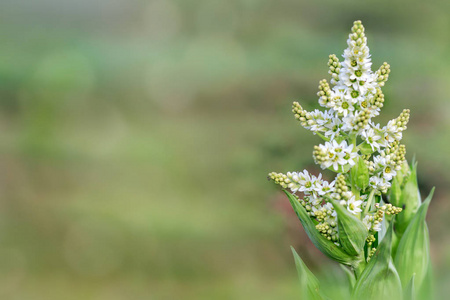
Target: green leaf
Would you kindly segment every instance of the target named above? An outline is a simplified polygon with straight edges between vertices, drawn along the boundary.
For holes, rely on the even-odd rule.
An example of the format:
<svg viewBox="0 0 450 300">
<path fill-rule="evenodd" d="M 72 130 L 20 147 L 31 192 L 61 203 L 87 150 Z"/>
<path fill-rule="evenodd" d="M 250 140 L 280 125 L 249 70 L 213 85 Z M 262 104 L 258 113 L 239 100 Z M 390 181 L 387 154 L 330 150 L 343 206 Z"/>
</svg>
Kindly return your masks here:
<svg viewBox="0 0 450 300">
<path fill-rule="evenodd" d="M 348 268 L 341 264 L 340 266 L 343 271 L 344 271 L 348 278 L 351 289 L 352 291 L 356 281 L 354 273 Z"/>
<path fill-rule="evenodd" d="M 286 191 L 284 191 L 288 197 L 289 200 L 292 206 L 303 226 L 308 236 L 315 246 L 323 253 L 330 258 L 334 260 L 343 264 L 350 265 L 355 261 L 356 257 L 350 255 L 346 253 L 343 249 L 338 247 L 332 242 L 323 237 L 316 228 L 314 222 L 313 222 L 303 206 L 301 205 L 296 197 L 290 193 Z"/>
<path fill-rule="evenodd" d="M 397 177 L 394 177 L 391 183 L 390 193 L 390 197 L 389 199 L 391 204 L 396 205 L 394 206 L 400 207 L 400 200 L 402 193 L 401 186 Z"/>
<path fill-rule="evenodd" d="M 347 137 L 345 136 L 337 136 L 333 139 L 339 144 L 343 141 L 347 139 Z"/>
<path fill-rule="evenodd" d="M 418 289 L 417 298 L 420 299 L 435 299 L 434 295 L 433 294 L 433 280 L 432 265 L 433 264 L 429 263 L 427 272 L 424 279 L 423 280 L 421 286 L 416 289 Z"/>
<path fill-rule="evenodd" d="M 319 289 L 319 281 L 314 275 L 307 267 L 296 252 L 294 248 L 291 245 L 291 249 L 293 254 L 298 275 L 300 283 L 301 289 L 301 299 L 321 300 L 324 299 L 321 295 Z"/>
<path fill-rule="evenodd" d="M 330 200 L 334 207 L 338 217 L 338 228 L 340 243 L 342 247 L 349 255 L 356 256 L 360 255 L 360 254 L 363 249 L 368 233 L 366 226 L 360 220 L 341 205 L 334 200 L 330 199 Z"/>
<path fill-rule="evenodd" d="M 378 299 L 382 300 L 391 299 L 399 299 L 402 294 L 402 289 L 400 279 L 391 258 L 391 245 L 393 229 L 393 222 L 392 222 L 377 250 L 356 282 L 353 294 L 353 299 L 357 300 L 364 299 L 369 299 L 373 300 Z"/>
<path fill-rule="evenodd" d="M 429 242 L 429 235 L 427 226 L 425 221 L 427 210 L 434 192 L 434 187 L 413 218 L 401 239 L 397 248 L 397 252 L 395 258 L 395 265 L 397 269 L 403 285 L 406 286 L 414 273 L 415 275 L 415 287 L 420 287 L 426 275 L 430 263 Z"/>
<path fill-rule="evenodd" d="M 415 284 L 414 283 L 415 275 L 414 273 L 410 280 L 408 284 L 404 290 L 403 296 L 403 300 L 415 300 L 415 287 L 414 289 Z"/>
<path fill-rule="evenodd" d="M 371 146 L 367 142 L 363 142 L 357 147 L 362 155 L 369 155 L 373 153 L 374 151 Z"/>
<path fill-rule="evenodd" d="M 358 161 L 351 169 L 351 176 L 352 184 L 360 189 L 365 189 L 369 184 L 369 171 L 367 166 L 362 157 L 359 157 Z"/>
<path fill-rule="evenodd" d="M 417 162 L 411 169 L 410 175 L 406 179 L 405 177 L 406 182 L 404 187 L 402 190 L 401 196 L 398 205 L 403 208 L 403 211 L 399 214 L 397 219 L 396 230 L 400 233 L 404 232 L 408 226 L 411 220 L 417 211 L 421 203 L 419 190 L 418 188 L 416 171 L 417 173 Z"/>
<path fill-rule="evenodd" d="M 397 170 L 396 178 L 399 184 L 399 186 L 402 186 L 404 180 L 406 175 L 410 172 L 410 167 L 406 161 L 405 160 L 401 166 L 400 170 Z M 414 159 L 412 165 L 413 165 L 416 163 Z"/>
</svg>

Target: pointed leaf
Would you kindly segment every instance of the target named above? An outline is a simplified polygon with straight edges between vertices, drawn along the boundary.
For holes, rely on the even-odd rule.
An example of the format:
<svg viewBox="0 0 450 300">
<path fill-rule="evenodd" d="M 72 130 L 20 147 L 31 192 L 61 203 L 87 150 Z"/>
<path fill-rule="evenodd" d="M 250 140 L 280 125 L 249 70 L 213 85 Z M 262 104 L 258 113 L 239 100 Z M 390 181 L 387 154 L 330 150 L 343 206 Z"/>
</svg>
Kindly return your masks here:
<svg viewBox="0 0 450 300">
<path fill-rule="evenodd" d="M 316 228 L 314 222 L 313 222 L 303 206 L 299 203 L 298 199 L 289 192 L 285 191 L 292 206 L 303 226 L 308 236 L 315 246 L 323 253 L 330 258 L 339 262 L 347 265 L 351 265 L 355 258 L 355 257 L 348 254 L 341 248 L 336 245 L 332 242 L 323 237 Z"/>
<path fill-rule="evenodd" d="M 353 185 L 359 188 L 360 189 L 365 189 L 369 184 L 369 171 L 367 166 L 362 157 L 359 157 L 358 161 L 351 169 L 351 178 Z"/>
<path fill-rule="evenodd" d="M 319 291 L 319 281 L 314 275 L 307 267 L 296 252 L 292 245 L 291 248 L 294 258 L 299 279 L 301 287 L 301 299 L 323 300 L 323 298 Z"/>
<path fill-rule="evenodd" d="M 435 299 L 433 292 L 433 278 L 432 265 L 433 264 L 429 263 L 427 272 L 425 276 L 420 287 L 416 287 L 416 290 L 418 290 L 417 297 L 419 299 Z"/>
<path fill-rule="evenodd" d="M 353 292 L 353 299 L 357 300 L 362 299 L 369 299 L 373 300 L 378 299 L 398 299 L 402 294 L 401 283 L 397 272 L 391 258 L 391 244 L 393 228 L 393 224 L 392 222 L 377 250 L 358 279 Z"/>
<path fill-rule="evenodd" d="M 420 287 L 427 272 L 430 261 L 429 244 L 429 235 L 427 226 L 425 220 L 427 210 L 434 192 L 434 187 L 413 218 L 401 239 L 397 248 L 397 253 L 395 259 L 395 265 L 403 285 L 406 286 L 414 273 L 415 275 L 415 286 Z"/>
<path fill-rule="evenodd" d="M 404 187 L 402 190 L 401 196 L 398 205 L 404 209 L 398 216 L 397 220 L 396 229 L 399 233 L 403 233 L 405 231 L 411 220 L 417 211 L 421 201 L 417 183 L 417 174 L 416 176 L 417 168 L 417 162 L 411 169 L 410 175 L 406 179 L 405 177 L 406 182 Z"/>
<path fill-rule="evenodd" d="M 401 187 L 399 182 L 398 177 L 394 177 L 391 183 L 390 193 L 390 197 L 389 199 L 391 204 L 396 205 L 394 206 L 400 207 L 400 199 L 402 192 Z"/>
<path fill-rule="evenodd" d="M 414 283 L 415 275 L 414 273 L 404 291 L 403 296 L 403 300 L 415 300 L 415 292 Z"/>
<path fill-rule="evenodd" d="M 330 199 L 330 200 L 334 207 L 338 217 L 338 228 L 340 243 L 345 251 L 349 254 L 355 256 L 359 255 L 363 249 L 368 233 L 366 226 L 356 217 L 341 205 L 334 200 Z"/>
</svg>

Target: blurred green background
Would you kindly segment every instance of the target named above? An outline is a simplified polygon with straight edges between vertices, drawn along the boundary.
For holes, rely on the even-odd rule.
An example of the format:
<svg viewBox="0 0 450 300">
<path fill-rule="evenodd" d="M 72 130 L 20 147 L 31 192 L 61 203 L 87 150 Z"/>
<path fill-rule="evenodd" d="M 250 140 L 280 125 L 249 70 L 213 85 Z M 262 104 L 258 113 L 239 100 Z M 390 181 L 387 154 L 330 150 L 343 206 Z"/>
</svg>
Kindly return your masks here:
<svg viewBox="0 0 450 300">
<path fill-rule="evenodd" d="M 320 140 L 297 124 L 290 112 L 292 100 L 299 100 L 308 110 L 316 107 L 318 81 L 328 77 L 326 64 L 329 53 L 342 55 L 353 20 L 361 19 L 365 25 L 375 69 L 386 60 L 393 69 L 385 89 L 386 104 L 378 121 L 382 124 L 397 116 L 403 108 L 411 108 L 412 118 L 404 139 L 410 160 L 415 154 L 419 162 L 419 179 L 423 193 L 438 187 L 428 215 L 438 294 L 450 294 L 450 245 L 449 225 L 450 193 L 449 129 L 450 33 L 450 1 L 409 1 L 181 0 L 78 0 L 2 0 L 0 8 L 0 299 L 24 300 L 89 299 L 298 299 L 297 280 L 289 245 L 294 245 L 306 262 L 330 288 L 346 279 L 339 269 L 312 247 L 282 194 L 265 178 L 269 171 L 315 170 L 311 150 Z"/>
</svg>

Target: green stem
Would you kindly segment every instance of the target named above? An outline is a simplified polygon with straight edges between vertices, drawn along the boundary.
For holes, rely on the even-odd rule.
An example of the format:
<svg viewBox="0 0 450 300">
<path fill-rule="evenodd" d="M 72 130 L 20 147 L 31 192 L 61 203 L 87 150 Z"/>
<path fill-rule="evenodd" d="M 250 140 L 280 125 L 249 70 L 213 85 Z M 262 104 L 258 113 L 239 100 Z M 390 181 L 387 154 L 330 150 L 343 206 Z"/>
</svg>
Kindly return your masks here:
<svg viewBox="0 0 450 300">
<path fill-rule="evenodd" d="M 362 260 L 357 264 L 352 267 L 354 271 L 356 279 L 358 280 L 364 270 L 366 266 L 366 263 L 362 257 Z M 364 255 L 362 256 L 364 257 Z"/>
<path fill-rule="evenodd" d="M 369 210 L 370 207 L 374 198 L 375 189 L 374 189 L 370 192 L 369 196 L 366 206 L 364 210 L 363 215 L 366 215 Z"/>
<path fill-rule="evenodd" d="M 315 133 L 324 140 L 326 141 L 330 141 L 331 140 L 320 133 L 318 132 Z"/>
<path fill-rule="evenodd" d="M 356 134 L 352 134 L 350 137 L 351 141 L 355 148 L 356 148 L 357 144 L 356 146 L 356 141 L 357 135 Z"/>
</svg>

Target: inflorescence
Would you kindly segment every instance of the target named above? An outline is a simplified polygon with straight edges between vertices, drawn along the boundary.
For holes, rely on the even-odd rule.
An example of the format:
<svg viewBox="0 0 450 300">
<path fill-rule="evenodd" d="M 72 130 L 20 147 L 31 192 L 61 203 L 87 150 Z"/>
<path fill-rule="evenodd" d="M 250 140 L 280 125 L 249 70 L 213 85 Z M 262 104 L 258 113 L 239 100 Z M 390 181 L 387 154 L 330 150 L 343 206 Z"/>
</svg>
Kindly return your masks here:
<svg viewBox="0 0 450 300">
<path fill-rule="evenodd" d="M 320 136 L 325 142 L 314 147 L 313 154 L 314 161 L 323 169 L 328 169 L 336 173 L 335 179 L 330 182 L 322 179 L 322 175 L 314 176 L 307 171 L 282 173 L 271 172 L 268 177 L 281 187 L 294 193 L 301 192 L 304 196 L 298 200 L 316 222 L 316 229 L 325 237 L 338 245 L 337 216 L 330 199 L 335 200 L 363 221 L 370 233 L 367 242 L 369 246 L 375 241 L 374 234 L 381 229 L 384 218 L 400 213 L 402 209 L 382 202 L 382 194 L 386 194 L 391 186 L 391 182 L 405 163 L 406 147 L 399 143 L 409 120 L 410 112 L 407 108 L 396 118 L 390 121 L 383 127 L 371 120 L 378 115 L 385 102 L 385 98 L 381 89 L 389 78 L 390 64 L 384 63 L 375 73 L 371 69 L 372 64 L 362 21 L 355 21 L 347 42 L 348 48 L 344 50 L 342 63 L 335 54 L 329 56 L 328 65 L 331 78 L 330 84 L 324 79 L 319 82 L 318 102 L 325 110 L 306 111 L 298 102 L 294 102 L 292 109 L 295 117 L 303 127 Z M 368 171 L 369 181 L 365 188 L 357 188 L 352 180 L 350 170 L 362 159 Z"/>
</svg>

